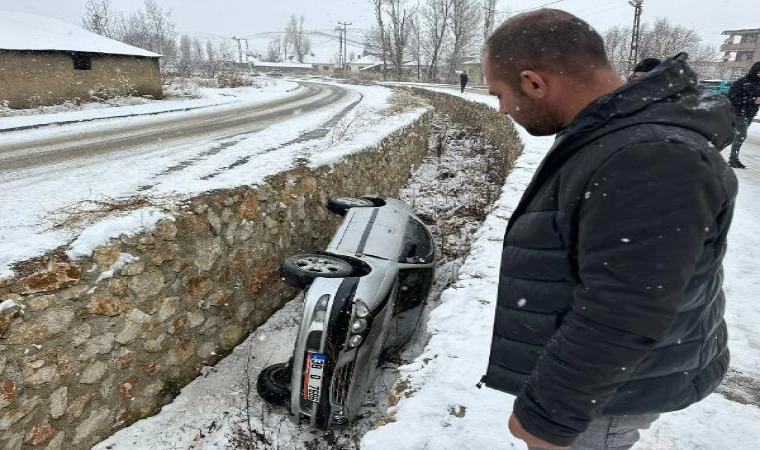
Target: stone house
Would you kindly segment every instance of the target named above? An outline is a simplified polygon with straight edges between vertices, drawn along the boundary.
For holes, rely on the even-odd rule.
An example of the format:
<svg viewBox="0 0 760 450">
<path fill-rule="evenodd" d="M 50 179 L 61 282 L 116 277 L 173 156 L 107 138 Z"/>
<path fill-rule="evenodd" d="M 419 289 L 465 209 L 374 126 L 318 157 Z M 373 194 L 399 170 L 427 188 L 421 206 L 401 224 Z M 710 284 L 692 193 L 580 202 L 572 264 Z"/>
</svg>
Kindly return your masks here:
<svg viewBox="0 0 760 450">
<path fill-rule="evenodd" d="M 21 13 L 0 11 L 0 104 L 13 108 L 28 108 L 62 103 L 68 101 L 80 101 L 130 95 L 162 97 L 162 85 L 159 64 L 160 55 L 90 32 L 58 20 Z"/>
</svg>

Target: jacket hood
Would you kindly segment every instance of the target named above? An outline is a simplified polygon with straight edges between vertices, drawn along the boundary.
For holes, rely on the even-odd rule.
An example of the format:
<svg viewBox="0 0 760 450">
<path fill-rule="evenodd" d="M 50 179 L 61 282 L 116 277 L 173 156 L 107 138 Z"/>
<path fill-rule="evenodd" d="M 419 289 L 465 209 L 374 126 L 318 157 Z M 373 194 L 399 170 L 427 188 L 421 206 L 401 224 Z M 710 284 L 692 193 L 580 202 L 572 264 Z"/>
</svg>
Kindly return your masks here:
<svg viewBox="0 0 760 450">
<path fill-rule="evenodd" d="M 750 77 L 754 77 L 758 82 L 760 82 L 760 78 L 758 78 L 758 74 L 760 74 L 760 61 L 759 61 L 755 63 L 754 63 L 750 69 L 748 73 L 749 78 Z"/>
<path fill-rule="evenodd" d="M 718 148 L 723 148 L 732 141 L 734 115 L 730 103 L 721 95 L 702 95 L 697 88 L 697 77 L 686 62 L 689 55 L 682 53 L 666 60 L 654 69 L 643 76 L 627 83 L 615 91 L 594 101 L 578 114 L 558 139 L 564 140 L 564 144 L 576 148 L 603 135 L 621 128 L 644 123 L 651 123 L 677 126 L 692 130 L 702 135 Z"/>
</svg>

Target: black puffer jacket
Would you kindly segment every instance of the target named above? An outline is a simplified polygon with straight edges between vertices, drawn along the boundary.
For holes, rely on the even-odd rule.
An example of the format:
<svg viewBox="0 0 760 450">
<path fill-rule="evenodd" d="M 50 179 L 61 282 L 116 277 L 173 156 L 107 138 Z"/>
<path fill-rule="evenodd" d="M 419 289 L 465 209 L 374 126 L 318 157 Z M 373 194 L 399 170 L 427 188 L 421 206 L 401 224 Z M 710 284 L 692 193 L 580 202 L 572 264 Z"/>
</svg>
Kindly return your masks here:
<svg viewBox="0 0 760 450">
<path fill-rule="evenodd" d="M 748 74 L 734 82 L 730 88 L 728 96 L 736 114 L 751 119 L 757 114 L 760 109 L 760 105 L 755 103 L 757 98 L 760 97 L 760 62 L 756 62 L 751 68 Z"/>
<path fill-rule="evenodd" d="M 730 104 L 719 96 L 699 100 L 694 74 L 685 63 L 686 55 L 678 55 L 644 76 L 587 106 L 557 138 L 510 219 L 504 245 L 491 355 L 484 382 L 490 387 L 518 395 L 513 412 L 527 431 L 554 444 L 569 445 L 593 419 L 601 416 L 663 412 L 681 409 L 707 396 L 722 380 L 729 362 L 722 287 L 722 263 L 737 190 L 737 180 L 718 152 L 730 139 L 733 123 Z"/>
</svg>

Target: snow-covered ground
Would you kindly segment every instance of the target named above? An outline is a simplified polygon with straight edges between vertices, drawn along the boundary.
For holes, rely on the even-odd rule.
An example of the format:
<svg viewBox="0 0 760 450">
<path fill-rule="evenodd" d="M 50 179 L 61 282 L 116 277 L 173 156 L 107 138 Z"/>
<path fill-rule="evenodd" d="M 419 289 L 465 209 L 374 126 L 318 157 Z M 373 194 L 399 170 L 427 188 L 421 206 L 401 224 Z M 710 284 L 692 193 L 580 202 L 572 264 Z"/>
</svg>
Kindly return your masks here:
<svg viewBox="0 0 760 450">
<path fill-rule="evenodd" d="M 354 92 L 328 107 L 309 112 L 303 112 L 255 132 L 218 141 L 190 139 L 180 140 L 171 145 L 159 143 L 156 149 L 146 153 L 130 152 L 94 164 L 76 161 L 0 175 L 0 204 L 4 206 L 0 219 L 0 277 L 12 276 L 11 263 L 42 254 L 61 245 L 70 244 L 70 257 L 88 254 L 94 247 L 121 233 L 152 226 L 182 198 L 211 190 L 258 183 L 267 176 L 292 168 L 298 161 L 309 160 L 312 165 L 327 164 L 378 142 L 385 136 L 415 120 L 425 109 L 418 109 L 399 114 L 384 113 L 392 91 L 385 87 L 340 85 Z M 87 127 L 101 130 L 119 123 L 152 120 L 150 115 L 129 118 L 104 120 L 66 126 L 58 130 L 52 127 L 3 133 L 4 142 L 35 136 L 66 133 L 68 129 Z M 258 102 L 289 95 L 296 84 L 280 81 L 274 90 L 240 89 L 247 102 Z M 138 197 L 144 206 L 119 216 L 100 217 L 98 211 L 103 203 L 128 203 Z M 345 114 L 326 135 L 312 139 L 300 139 L 305 133 L 323 128 L 330 120 Z M 80 223 L 71 221 L 72 213 L 90 219 Z M 359 122 L 374 126 L 358 127 Z M 193 114 L 175 112 L 166 114 Z"/>
</svg>

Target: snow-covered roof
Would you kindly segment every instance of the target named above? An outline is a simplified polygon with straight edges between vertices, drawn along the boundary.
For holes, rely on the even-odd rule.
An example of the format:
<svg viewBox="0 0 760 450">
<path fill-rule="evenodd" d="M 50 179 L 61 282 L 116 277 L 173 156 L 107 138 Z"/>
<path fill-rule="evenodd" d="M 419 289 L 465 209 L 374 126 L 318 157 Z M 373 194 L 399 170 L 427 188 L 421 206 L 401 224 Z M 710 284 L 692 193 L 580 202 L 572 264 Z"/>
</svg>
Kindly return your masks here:
<svg viewBox="0 0 760 450">
<path fill-rule="evenodd" d="M 0 50 L 35 51 L 69 51 L 110 54 L 152 57 L 160 57 L 161 55 L 102 36 L 61 21 L 41 16 L 5 11 L 0 11 Z"/>
<path fill-rule="evenodd" d="M 349 64 L 354 65 L 374 65 L 382 62 L 381 59 L 373 55 L 363 55 L 363 56 L 352 61 L 349 61 Z"/>
<path fill-rule="evenodd" d="M 461 63 L 464 65 L 479 65 L 481 64 L 481 60 L 479 59 L 472 59 Z"/>
<path fill-rule="evenodd" d="M 280 62 L 267 62 L 257 61 L 252 63 L 254 67 L 260 67 L 283 68 L 290 68 L 311 69 L 313 68 L 312 64 L 304 63 Z"/>
</svg>

